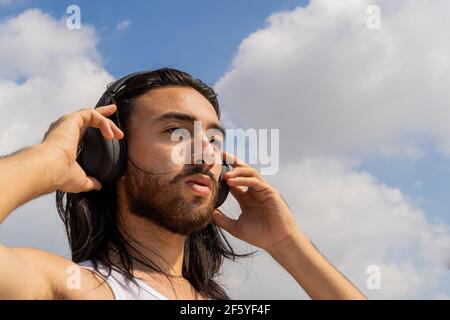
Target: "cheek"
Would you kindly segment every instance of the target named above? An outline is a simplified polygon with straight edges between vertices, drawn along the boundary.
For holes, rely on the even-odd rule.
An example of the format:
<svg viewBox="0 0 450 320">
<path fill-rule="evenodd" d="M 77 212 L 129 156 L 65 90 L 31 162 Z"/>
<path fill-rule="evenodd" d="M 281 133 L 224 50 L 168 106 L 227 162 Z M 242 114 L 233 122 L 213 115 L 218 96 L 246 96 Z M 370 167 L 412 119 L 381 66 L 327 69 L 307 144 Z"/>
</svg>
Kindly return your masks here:
<svg viewBox="0 0 450 320">
<path fill-rule="evenodd" d="M 211 170 L 214 175 L 216 181 L 218 181 L 219 180 L 222 168 L 222 165 L 220 164 L 215 164 L 212 170 Z"/>
<path fill-rule="evenodd" d="M 156 141 L 148 141 L 144 144 L 139 141 L 135 140 L 136 143 L 132 144 L 129 148 L 128 155 L 138 166 L 147 171 L 154 172 L 167 172 L 178 171 L 182 169 L 183 165 L 182 163 L 179 164 L 173 161 L 173 157 L 172 153 L 173 145 Z"/>
</svg>

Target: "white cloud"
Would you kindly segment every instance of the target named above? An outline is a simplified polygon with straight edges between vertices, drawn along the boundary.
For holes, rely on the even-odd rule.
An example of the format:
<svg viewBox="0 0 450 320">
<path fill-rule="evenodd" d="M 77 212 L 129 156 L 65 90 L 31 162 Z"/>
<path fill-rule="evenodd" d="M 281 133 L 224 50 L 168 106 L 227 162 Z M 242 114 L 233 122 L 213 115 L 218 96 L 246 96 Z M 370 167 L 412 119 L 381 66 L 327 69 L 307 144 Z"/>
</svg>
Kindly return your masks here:
<svg viewBox="0 0 450 320">
<path fill-rule="evenodd" d="M 19 15 L 0 22 L 0 114 L 0 154 L 6 154 L 26 146 L 40 142 L 49 125 L 63 114 L 85 107 L 92 107 L 113 77 L 102 67 L 100 56 L 96 48 L 97 41 L 94 29 L 84 24 L 80 30 L 67 30 L 64 21 L 58 21 L 39 10 L 28 10 Z M 32 246 L 67 256 L 69 251 L 61 222 L 56 211 L 54 193 L 32 201 L 17 209 L 0 227 L 0 242 L 12 246 Z"/>
<path fill-rule="evenodd" d="M 131 21 L 129 20 L 124 20 L 122 21 L 117 25 L 116 29 L 119 30 L 124 30 L 128 28 L 131 24 Z"/>
<path fill-rule="evenodd" d="M 324 255 L 357 285 L 369 298 L 432 298 L 441 290 L 440 281 L 450 281 L 446 264 L 450 250 L 450 233 L 447 226 L 430 223 L 423 212 L 412 204 L 410 199 L 397 189 L 388 187 L 377 181 L 368 172 L 356 172 L 352 165 L 343 161 L 326 159 L 309 159 L 284 167 L 276 177 L 270 177 L 270 181 L 283 195 L 296 216 L 298 225 L 310 238 Z M 230 292 L 236 297 L 268 298 L 272 297 L 296 299 L 306 297 L 298 285 L 278 266 L 264 254 L 251 261 L 243 261 L 241 265 L 227 265 L 227 275 L 230 280 Z M 381 290 L 369 290 L 366 285 L 368 276 L 366 268 L 372 264 L 381 267 Z M 228 201 L 225 212 L 239 212 L 235 201 Z M 259 287 L 264 283 L 264 291 Z M 245 251 L 245 246 L 239 245 Z"/>
<path fill-rule="evenodd" d="M 70 252 L 66 236 L 64 230 L 64 226 L 56 211 L 55 200 L 54 194 L 50 194 L 39 198 L 25 204 L 14 211 L 0 226 L 0 243 L 13 247 L 30 247 L 37 248 L 51 252 L 70 259 Z"/>
<path fill-rule="evenodd" d="M 64 21 L 57 21 L 48 15 L 39 10 L 30 10 L 0 23 L 0 51 L 2 55 L 0 61 L 0 111 L 3 116 L 0 120 L 0 154 L 8 153 L 21 147 L 39 142 L 42 138 L 50 123 L 63 114 L 74 111 L 80 108 L 94 105 L 108 82 L 112 81 L 112 77 L 102 68 L 100 56 L 96 48 L 97 41 L 94 29 L 84 24 L 80 30 L 70 30 L 65 27 Z"/>
<path fill-rule="evenodd" d="M 450 300 L 450 297 L 448 295 L 441 293 L 436 296 L 436 300 Z"/>
<path fill-rule="evenodd" d="M 243 42 L 231 69 L 218 84 L 221 102 L 231 123 L 259 128 L 281 128 L 281 138 L 293 144 L 285 144 L 281 173 L 269 179 L 285 197 L 296 215 L 299 224 L 327 257 L 368 295 L 373 298 L 448 297 L 448 288 L 439 284 L 450 282 L 442 267 L 448 262 L 449 236 L 448 225 L 428 222 L 423 211 L 413 205 L 411 200 L 398 189 L 383 185 L 366 172 L 358 172 L 346 161 L 327 158 L 329 154 L 355 152 L 383 152 L 390 155 L 404 154 L 421 157 L 416 143 L 405 138 L 423 134 L 429 135 L 444 146 L 447 133 L 445 103 L 448 96 L 443 87 L 448 79 L 447 43 L 437 39 L 446 39 L 445 2 L 433 2 L 433 8 L 426 3 L 421 4 L 381 2 L 382 30 L 369 32 L 365 27 L 365 2 L 350 2 L 314 1 L 308 8 L 277 14 L 269 18 L 267 28 L 256 32 Z M 97 51 L 95 31 L 84 24 L 81 30 L 67 30 L 63 21 L 59 22 L 39 10 L 31 10 L 0 23 L 0 129 L 0 153 L 6 153 L 39 141 L 50 123 L 63 114 L 78 108 L 93 105 L 111 77 L 103 68 Z M 54 205 L 54 196 L 50 195 L 31 202 L 18 209 L 1 225 L 0 242 L 11 245 L 34 246 L 62 254 L 68 252 Z M 262 254 L 253 260 L 226 267 L 226 279 L 234 298 L 306 298 L 301 289 L 268 255 Z M 366 267 L 372 264 L 380 265 L 382 273 L 382 289 L 378 293 L 365 290 Z M 236 210 L 236 205 L 228 200 L 227 207 Z M 311 155 L 320 155 L 322 159 L 306 158 Z M 416 19 L 418 9 L 423 20 Z M 240 286 L 247 275 L 249 280 Z"/>
<path fill-rule="evenodd" d="M 224 107 L 230 113 L 239 114 L 237 118 L 243 125 L 261 128 L 280 128 L 281 147 L 285 150 L 285 157 L 361 154 L 393 154 L 416 157 L 420 155 L 419 146 L 421 139 L 428 138 L 446 153 L 450 153 L 450 128 L 448 124 L 450 95 L 446 85 L 450 80 L 450 43 L 446 40 L 450 26 L 447 14 L 450 10 L 450 1 L 421 2 L 405 0 L 397 2 L 387 1 L 338 1 L 314 0 L 305 8 L 300 7 L 292 11 L 273 14 L 267 20 L 267 25 L 243 40 L 229 70 L 216 85 Z M 369 30 L 366 26 L 366 7 L 372 4 L 378 4 L 381 10 L 381 30 Z"/>
<path fill-rule="evenodd" d="M 274 14 L 267 19 L 267 25 L 243 40 L 229 69 L 215 85 L 231 123 L 242 127 L 265 128 L 280 128 L 280 174 L 268 178 L 287 199 L 297 217 L 300 226 L 318 246 L 327 258 L 348 276 L 371 298 L 435 298 L 447 294 L 450 281 L 447 268 L 450 249 L 450 230 L 446 224 L 428 221 L 425 212 L 415 205 L 417 199 L 411 199 L 399 189 L 384 185 L 367 172 L 358 172 L 354 164 L 342 159 L 348 157 L 359 160 L 372 156 L 422 158 L 425 154 L 421 144 L 431 142 L 448 155 L 450 130 L 448 123 L 450 94 L 446 87 L 450 77 L 450 43 L 445 41 L 450 25 L 445 13 L 450 12 L 450 3 L 446 1 L 424 2 L 406 1 L 337 1 L 313 0 L 307 7 Z M 268 258 L 257 256 L 251 266 L 247 263 L 227 267 L 227 274 L 234 286 L 231 291 L 235 297 L 269 298 L 273 297 L 298 298 L 306 297 L 296 283 Z M 377 264 L 382 271 L 382 290 L 372 292 L 366 288 L 367 266 Z M 369 30 L 366 26 L 366 7 L 375 3 L 381 7 L 381 30 Z M 248 274 L 247 285 L 240 285 Z M 237 212 L 236 205 L 229 210 Z"/>
</svg>

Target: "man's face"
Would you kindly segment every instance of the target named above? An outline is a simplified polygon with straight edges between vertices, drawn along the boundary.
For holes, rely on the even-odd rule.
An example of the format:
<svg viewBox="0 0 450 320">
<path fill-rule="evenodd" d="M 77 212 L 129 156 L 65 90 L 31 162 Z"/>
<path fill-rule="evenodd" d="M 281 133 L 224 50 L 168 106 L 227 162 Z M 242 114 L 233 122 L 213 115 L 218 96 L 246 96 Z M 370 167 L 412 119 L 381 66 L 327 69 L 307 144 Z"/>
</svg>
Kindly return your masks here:
<svg viewBox="0 0 450 320">
<path fill-rule="evenodd" d="M 219 130 L 213 130 L 215 135 L 211 138 L 211 129 L 220 127 L 219 121 L 212 105 L 206 98 L 194 89 L 187 87 L 179 87 L 171 86 L 152 90 L 138 99 L 130 117 L 128 136 L 128 156 L 139 169 L 128 162 L 127 170 L 120 182 L 124 187 L 128 208 L 132 214 L 147 218 L 170 231 L 185 235 L 203 229 L 211 221 L 215 203 L 218 195 L 218 180 L 221 168 L 220 163 L 198 163 L 193 161 L 200 155 L 194 153 L 194 119 L 201 122 L 201 127 L 197 126 L 195 137 L 203 155 L 213 157 L 217 160 L 220 156 L 220 150 L 213 148 L 212 139 L 223 143 L 223 135 L 217 134 Z M 191 139 L 183 139 L 184 146 L 189 145 L 189 152 L 188 157 L 191 163 L 178 163 L 173 160 L 173 150 L 181 142 L 172 140 L 172 132 L 177 129 L 183 129 L 189 131 Z"/>
</svg>

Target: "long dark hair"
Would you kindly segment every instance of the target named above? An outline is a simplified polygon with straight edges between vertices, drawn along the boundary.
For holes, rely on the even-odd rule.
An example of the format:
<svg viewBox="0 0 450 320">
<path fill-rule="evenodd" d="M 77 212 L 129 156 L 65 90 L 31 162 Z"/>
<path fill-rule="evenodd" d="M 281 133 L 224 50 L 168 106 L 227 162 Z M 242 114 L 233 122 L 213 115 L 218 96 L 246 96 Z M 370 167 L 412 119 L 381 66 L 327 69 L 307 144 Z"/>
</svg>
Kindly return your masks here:
<svg viewBox="0 0 450 320">
<path fill-rule="evenodd" d="M 129 280 L 133 280 L 133 268 L 137 262 L 169 278 L 155 262 L 143 256 L 138 249 L 120 228 L 118 215 L 117 188 L 116 184 L 106 185 L 99 191 L 76 193 L 56 192 L 56 204 L 58 212 L 65 226 L 69 244 L 71 249 L 72 260 L 77 263 L 86 260 L 91 260 L 98 271 L 99 264 L 106 266 L 110 275 L 112 267 L 119 271 Z M 239 254 L 235 253 L 229 242 L 219 227 L 212 222 L 202 230 L 188 235 L 185 241 L 184 258 L 182 271 L 183 275 L 198 292 L 208 299 L 230 299 L 222 286 L 215 278 L 219 275 L 225 258 L 233 260 L 239 257 L 245 257 L 255 253 Z M 194 78 L 187 73 L 172 68 L 162 68 L 133 78 L 116 98 L 116 102 L 122 129 L 127 136 L 128 121 L 136 100 L 141 95 L 155 88 L 167 86 L 179 86 L 190 87 L 198 91 L 212 104 L 217 115 L 220 120 L 220 111 L 217 96 L 214 90 L 200 80 Z M 113 259 L 113 254 L 121 260 Z"/>
</svg>

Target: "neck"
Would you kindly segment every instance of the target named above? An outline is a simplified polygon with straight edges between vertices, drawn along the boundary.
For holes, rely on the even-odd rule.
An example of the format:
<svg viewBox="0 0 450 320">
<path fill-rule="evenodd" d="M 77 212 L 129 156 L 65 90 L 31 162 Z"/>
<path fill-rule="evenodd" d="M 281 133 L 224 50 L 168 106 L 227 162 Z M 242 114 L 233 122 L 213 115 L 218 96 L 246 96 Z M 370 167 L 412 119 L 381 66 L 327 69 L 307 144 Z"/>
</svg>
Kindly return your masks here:
<svg viewBox="0 0 450 320">
<path fill-rule="evenodd" d="M 157 225 L 148 219 L 137 216 L 129 212 L 121 213 L 121 225 L 126 232 L 127 239 L 139 252 L 143 256 L 157 265 L 164 273 L 169 275 L 180 276 L 182 273 L 183 260 L 184 256 L 185 236 L 179 234 L 175 234 Z M 154 271 L 140 264 L 136 266 L 139 271 Z"/>
</svg>

